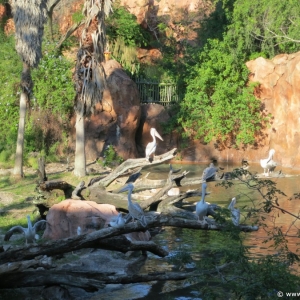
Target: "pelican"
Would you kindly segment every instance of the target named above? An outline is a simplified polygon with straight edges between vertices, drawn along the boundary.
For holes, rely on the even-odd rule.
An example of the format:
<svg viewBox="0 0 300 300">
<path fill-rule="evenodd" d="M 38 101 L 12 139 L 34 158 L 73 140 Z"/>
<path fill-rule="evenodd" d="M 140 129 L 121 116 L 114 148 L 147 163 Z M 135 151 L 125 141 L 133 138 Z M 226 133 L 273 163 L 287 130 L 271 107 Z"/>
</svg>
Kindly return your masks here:
<svg viewBox="0 0 300 300">
<path fill-rule="evenodd" d="M 202 197 L 200 201 L 196 203 L 196 213 L 198 217 L 198 222 L 202 223 L 203 225 L 206 224 L 207 224 L 206 218 L 208 210 L 208 204 L 209 203 L 205 202 L 205 198 L 207 185 L 204 181 L 204 183 L 202 183 Z"/>
<path fill-rule="evenodd" d="M 153 139 L 153 141 L 147 144 L 145 151 L 146 156 L 146 160 L 149 161 L 150 156 L 153 154 L 154 157 L 156 149 L 157 144 L 156 141 L 156 137 L 157 137 L 163 141 L 163 139 L 160 135 L 155 128 L 151 128 L 150 131 L 150 133 Z"/>
<path fill-rule="evenodd" d="M 130 183 L 129 184 L 122 188 L 119 192 L 119 193 L 121 192 L 128 191 L 128 209 L 129 213 L 133 219 L 134 222 L 134 218 L 135 219 L 139 220 L 143 227 L 145 227 L 147 226 L 147 222 L 143 210 L 138 203 L 133 203 L 131 199 L 131 195 L 134 188 L 134 184 Z"/>
<path fill-rule="evenodd" d="M 109 224 L 112 227 L 116 228 L 120 228 L 125 226 L 125 221 L 123 217 L 122 218 L 122 213 L 119 213 L 118 216 L 113 216 L 110 221 Z"/>
<path fill-rule="evenodd" d="M 273 155 L 275 154 L 275 150 L 273 149 L 272 148 L 269 152 L 269 154 L 268 158 L 264 159 L 261 159 L 260 162 L 261 167 L 264 169 L 264 174 L 265 176 L 269 176 L 269 173 L 273 171 L 277 165 L 278 164 L 274 161 L 273 160 Z M 267 174 L 266 172 L 267 170 Z"/>
<path fill-rule="evenodd" d="M 213 179 L 216 174 L 218 170 L 219 169 L 215 167 L 213 163 L 212 163 L 208 166 L 210 167 L 205 168 L 203 172 L 202 179 L 204 181 L 208 180 L 209 179 Z"/>
<path fill-rule="evenodd" d="M 45 220 L 41 220 L 35 223 L 33 227 L 29 215 L 27 215 L 28 228 L 24 228 L 24 227 L 18 225 L 13 227 L 6 233 L 4 237 L 4 241 L 8 241 L 13 234 L 16 233 L 24 233 L 26 242 L 26 246 L 28 242 L 29 243 L 33 243 L 35 240 L 39 239 L 39 235 L 35 233 L 40 229 L 43 229 L 43 224 L 44 226 L 46 222 L 47 223 Z"/>
<path fill-rule="evenodd" d="M 240 222 L 240 210 L 236 208 L 234 208 L 234 207 L 236 203 L 236 198 L 234 197 L 229 205 L 228 208 L 231 212 L 231 217 L 232 221 L 235 226 L 239 226 Z"/>
</svg>

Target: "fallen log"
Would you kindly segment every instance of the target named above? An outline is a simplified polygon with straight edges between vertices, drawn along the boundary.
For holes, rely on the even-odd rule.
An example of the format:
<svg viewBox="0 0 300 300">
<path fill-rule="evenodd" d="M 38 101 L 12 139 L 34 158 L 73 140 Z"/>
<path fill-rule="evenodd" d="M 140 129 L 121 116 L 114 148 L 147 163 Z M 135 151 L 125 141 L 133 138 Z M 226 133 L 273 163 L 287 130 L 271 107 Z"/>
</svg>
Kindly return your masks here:
<svg viewBox="0 0 300 300">
<path fill-rule="evenodd" d="M 94 248 L 95 242 L 112 237 L 131 232 L 146 230 L 139 222 L 131 222 L 122 228 L 106 228 L 87 234 L 59 240 L 51 241 L 38 245 L 33 246 L 31 245 L 14 249 L 0 253 L 0 263 L 6 263 L 4 262 L 27 260 L 42 255 L 52 256 L 84 248 Z M 166 226 L 171 226 L 175 227 L 196 229 L 213 230 L 221 230 L 226 225 L 218 224 L 213 220 L 211 220 L 210 224 L 201 224 L 195 220 L 191 220 L 175 217 L 171 214 L 150 213 L 152 212 L 146 214 L 147 224 L 147 228 Z M 259 230 L 257 226 L 240 225 L 239 229 L 243 231 L 254 231 Z"/>
<path fill-rule="evenodd" d="M 59 189 L 65 191 L 72 189 L 73 189 L 72 185 L 64 181 L 58 180 L 53 180 L 49 181 L 45 181 L 40 183 L 38 187 L 43 191 L 51 191 L 55 189 Z"/>
<path fill-rule="evenodd" d="M 85 189 L 85 182 L 83 181 L 81 181 L 76 187 L 72 193 L 71 198 L 71 199 L 78 200 L 82 200 L 82 196 L 80 194 L 83 189 Z"/>
<path fill-rule="evenodd" d="M 0 288 L 11 289 L 9 288 L 32 287 L 40 286 L 61 285 L 66 285 L 84 289 L 87 291 L 97 291 L 97 290 L 105 287 L 105 283 L 98 279 L 89 278 L 88 273 L 84 275 L 79 276 L 78 272 L 61 270 L 37 270 L 33 269 L 22 272 L 8 273 L 9 274 L 0 275 Z M 92 275 L 96 277 L 94 273 Z M 102 274 L 96 274 L 99 276 Z"/>
<path fill-rule="evenodd" d="M 58 270 L 54 269 L 50 270 L 29 270 L 18 273 L 11 273 L 3 275 L 0 275 L 0 288 L 10 288 L 31 287 L 57 285 L 66 285 L 84 289 L 88 291 L 96 291 L 104 287 L 108 284 L 126 284 L 143 282 L 175 280 L 183 280 L 189 278 L 201 276 L 208 274 L 213 274 L 226 268 L 232 264 L 230 262 L 210 270 L 186 272 L 154 272 L 146 274 L 121 275 L 112 273 L 107 273 L 99 271 L 73 270 Z"/>
<path fill-rule="evenodd" d="M 125 161 L 114 170 L 107 176 L 96 183 L 94 184 L 101 185 L 105 187 L 106 187 L 113 181 L 128 170 L 130 169 L 134 169 L 140 167 L 159 164 L 170 160 L 174 158 L 176 154 L 177 149 L 175 148 L 159 156 L 155 156 L 152 162 L 150 162 L 144 158 L 132 159 L 128 159 Z"/>
<path fill-rule="evenodd" d="M 41 257 L 36 257 L 35 259 L 22 261 L 15 262 L 11 262 L 0 265 L 0 273 L 1 277 L 4 274 L 16 272 L 21 272 L 28 269 L 29 268 L 34 268 L 41 267 L 47 269 L 54 268 L 51 257 L 43 256 Z"/>
<path fill-rule="evenodd" d="M 168 252 L 161 247 L 156 244 L 152 241 L 131 241 L 127 239 L 124 235 L 120 235 L 120 236 L 113 237 L 105 239 L 95 242 L 94 247 L 94 248 L 98 248 L 108 250 L 118 251 L 124 253 L 125 253 L 129 251 L 148 251 L 152 253 L 157 256 L 164 257 L 168 255 Z"/>
</svg>

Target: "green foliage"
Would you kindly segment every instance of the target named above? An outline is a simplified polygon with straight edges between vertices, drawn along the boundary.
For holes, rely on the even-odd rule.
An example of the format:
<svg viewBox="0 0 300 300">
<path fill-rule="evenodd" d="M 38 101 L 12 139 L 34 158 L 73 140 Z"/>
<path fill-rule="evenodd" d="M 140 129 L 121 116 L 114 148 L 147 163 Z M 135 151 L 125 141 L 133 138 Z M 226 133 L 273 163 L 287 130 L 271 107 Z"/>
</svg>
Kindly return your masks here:
<svg viewBox="0 0 300 300">
<path fill-rule="evenodd" d="M 33 91 L 34 97 L 32 102 L 34 109 L 51 110 L 54 114 L 58 114 L 63 118 L 67 118 L 70 114 L 73 108 L 73 103 L 75 95 L 75 91 L 73 83 L 71 70 L 72 64 L 65 57 L 46 52 L 40 63 L 38 68 L 32 71 L 32 76 L 34 83 L 34 87 Z"/>
<path fill-rule="evenodd" d="M 187 134 L 208 142 L 216 139 L 221 145 L 225 144 L 229 146 L 244 144 L 251 144 L 255 141 L 254 136 L 260 130 L 263 119 L 260 114 L 260 101 L 256 100 L 253 94 L 253 86 L 247 86 L 249 72 L 244 64 L 242 63 L 245 59 L 244 53 L 237 47 L 234 52 L 229 41 L 210 40 L 208 44 L 200 55 L 189 82 L 186 95 L 184 100 L 181 104 L 181 109 L 178 120 L 183 127 L 188 129 Z"/>
<path fill-rule="evenodd" d="M 102 166 L 106 166 L 113 167 L 120 164 L 124 161 L 122 157 L 119 156 L 112 145 L 108 145 L 103 154 L 103 160 L 98 160 L 98 164 L 99 162 Z"/>
<path fill-rule="evenodd" d="M 292 53 L 300 50 L 299 32 L 300 28 L 300 4 L 298 0 L 283 1 L 277 0 L 271 2 L 266 0 L 260 1 L 256 0 L 250 1 L 237 0 L 234 6 L 234 10 L 233 14 L 232 23 L 229 28 L 228 34 L 239 43 L 243 41 L 245 45 L 245 49 L 248 53 L 259 52 L 265 52 L 270 57 L 280 53 Z"/>
<path fill-rule="evenodd" d="M 84 19 L 84 15 L 82 13 L 82 7 L 79 11 L 75 12 L 72 16 L 72 20 L 74 23 L 78 23 L 82 21 Z"/>
<path fill-rule="evenodd" d="M 37 157 L 33 156 L 31 156 L 27 158 L 27 164 L 32 168 L 35 170 L 39 169 L 38 168 L 38 162 Z"/>
<path fill-rule="evenodd" d="M 1 117 L 0 128 L 1 133 L 0 138 L 0 152 L 5 151 L 13 153 L 15 148 L 18 127 L 19 111 L 19 99 L 20 95 L 19 88 L 20 76 L 22 68 L 22 64 L 19 57 L 14 49 L 14 44 L 15 42 L 13 36 L 7 36 L 0 30 L 0 41 L 1 45 L 0 50 L 0 70 L 1 68 L 0 77 L 1 84 L 0 95 L 0 113 Z"/>
<path fill-rule="evenodd" d="M 149 42 L 149 34 L 138 24 L 134 15 L 130 14 L 126 8 L 119 6 L 114 8 L 113 12 L 106 21 L 107 25 L 106 33 L 109 40 L 114 42 L 118 38 L 122 38 L 126 46 L 135 46 L 133 47 L 147 46 Z"/>
<path fill-rule="evenodd" d="M 137 55 L 136 47 L 134 46 L 130 46 L 126 45 L 122 37 L 117 37 L 115 41 L 111 44 L 110 48 L 112 55 L 112 57 L 116 60 L 121 64 L 125 71 L 132 75 L 138 74 L 139 72 L 140 64 Z"/>
<path fill-rule="evenodd" d="M 186 96 L 177 115 L 171 121 L 170 126 L 174 126 L 179 123 L 185 130 L 185 134 L 199 139 L 205 142 L 216 141 L 218 147 L 223 148 L 224 146 L 239 147 L 257 143 L 255 138 L 268 123 L 270 116 L 265 117 L 260 114 L 260 102 L 253 97 L 253 85 L 248 87 L 248 71 L 245 65 L 246 61 L 262 56 L 269 57 L 284 52 L 290 53 L 300 50 L 300 41 L 298 37 L 300 26 L 300 5 L 298 0 L 292 0 L 288 2 L 276 1 L 261 1 L 225 0 L 216 2 L 215 10 L 202 22 L 199 33 L 205 45 L 196 56 L 192 54 L 194 67 L 187 59 L 186 69 L 189 74 L 186 81 L 188 86 Z"/>
</svg>

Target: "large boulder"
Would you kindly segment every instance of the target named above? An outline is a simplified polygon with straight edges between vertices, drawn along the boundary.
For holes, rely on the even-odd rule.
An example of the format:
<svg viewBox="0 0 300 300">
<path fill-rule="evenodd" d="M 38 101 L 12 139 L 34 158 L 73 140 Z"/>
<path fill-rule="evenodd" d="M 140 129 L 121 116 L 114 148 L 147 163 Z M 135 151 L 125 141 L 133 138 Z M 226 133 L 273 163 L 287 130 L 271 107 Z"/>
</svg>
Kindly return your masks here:
<svg viewBox="0 0 300 300">
<path fill-rule="evenodd" d="M 47 225 L 42 238 L 54 240 L 76 236 L 78 228 L 79 226 L 81 229 L 81 234 L 89 233 L 107 226 L 112 217 L 118 214 L 115 206 L 108 204 L 98 204 L 92 201 L 85 201 L 68 199 L 52 206 L 47 214 Z"/>
<path fill-rule="evenodd" d="M 204 162 L 215 160 L 221 162 L 236 163 L 245 160 L 254 163 L 259 163 L 260 159 L 267 157 L 270 149 L 274 147 L 275 151 L 274 160 L 280 165 L 284 167 L 300 167 L 300 153 L 299 149 L 300 141 L 300 120 L 297 113 L 300 109 L 300 85 L 298 84 L 300 79 L 300 52 L 292 54 L 283 54 L 276 56 L 272 59 L 267 59 L 260 57 L 246 63 L 250 73 L 249 81 L 260 83 L 255 90 L 255 96 L 261 101 L 264 108 L 263 114 L 271 114 L 271 126 L 264 129 L 260 138 L 259 144 L 254 147 L 242 148 L 226 148 L 220 151 L 214 142 L 204 144 L 197 140 L 184 141 L 174 132 L 168 135 L 163 135 L 164 142 L 158 141 L 157 154 L 177 146 L 179 153 L 178 157 L 187 162 Z M 141 124 L 138 130 L 137 139 L 137 145 L 140 156 L 144 155 L 143 151 L 146 145 L 150 140 L 150 136 L 149 131 L 151 127 L 156 127 L 161 134 L 162 132 L 162 124 L 170 118 L 167 110 L 163 106 L 150 104 L 142 106 Z"/>
<path fill-rule="evenodd" d="M 98 204 L 93 201 L 85 201 L 68 199 L 52 206 L 47 214 L 47 224 L 46 229 L 43 235 L 43 238 L 53 240 L 67 238 L 78 235 L 78 229 L 80 226 L 80 234 L 87 234 L 105 227 L 107 227 L 112 217 L 117 216 L 118 212 L 114 205 L 106 204 Z M 132 241 L 148 241 L 152 238 L 148 230 L 144 232 L 134 232 L 125 234 L 126 238 Z"/>
<path fill-rule="evenodd" d="M 103 64 L 107 80 L 107 88 L 104 92 L 102 102 L 96 106 L 95 113 L 86 122 L 86 154 L 88 160 L 94 160 L 105 150 L 108 145 L 113 145 L 118 154 L 125 159 L 139 156 L 138 155 L 135 142 L 135 137 L 137 129 L 139 125 L 141 112 L 140 103 L 140 96 L 136 85 L 125 72 L 117 61 L 113 60 L 109 60 Z"/>
<path fill-rule="evenodd" d="M 140 157 L 145 157 L 145 149 L 148 143 L 152 141 L 152 138 L 150 134 L 150 130 L 152 127 L 156 129 L 163 138 L 164 142 L 157 138 L 157 146 L 155 154 L 157 155 L 162 154 L 172 149 L 177 146 L 177 134 L 163 134 L 163 124 L 170 120 L 170 116 L 168 110 L 164 106 L 157 104 L 145 104 L 141 106 L 141 114 L 140 125 L 137 132 L 136 137 L 136 143 L 138 151 Z"/>
<path fill-rule="evenodd" d="M 281 165 L 287 167 L 300 167 L 300 153 L 299 149 L 300 141 L 300 120 L 298 114 L 300 107 L 300 87 L 299 83 L 300 77 L 300 51 L 289 55 L 285 54 L 278 55 L 270 60 L 260 57 L 254 60 L 247 62 L 247 66 L 251 72 L 250 81 L 260 83 L 256 90 L 256 96 L 264 103 L 264 114 L 270 114 L 273 116 L 270 128 L 265 129 L 265 136 L 261 150 L 261 157 L 265 156 L 270 148 L 274 148 L 276 152 L 273 159 Z"/>
</svg>

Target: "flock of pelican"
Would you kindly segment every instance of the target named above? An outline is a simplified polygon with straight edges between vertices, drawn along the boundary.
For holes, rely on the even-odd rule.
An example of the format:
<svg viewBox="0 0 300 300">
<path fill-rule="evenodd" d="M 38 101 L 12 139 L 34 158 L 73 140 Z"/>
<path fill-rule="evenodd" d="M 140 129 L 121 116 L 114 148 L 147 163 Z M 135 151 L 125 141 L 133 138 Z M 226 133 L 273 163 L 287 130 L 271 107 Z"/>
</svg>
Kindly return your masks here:
<svg viewBox="0 0 300 300">
<path fill-rule="evenodd" d="M 195 212 L 198 218 L 198 222 L 202 224 L 207 224 L 207 217 L 209 204 L 205 200 L 207 185 L 207 180 L 213 179 L 218 171 L 218 168 L 212 163 L 203 171 L 202 180 L 202 193 L 200 201 L 196 203 L 196 210 Z M 134 203 L 131 197 L 134 187 L 133 182 L 140 176 L 140 172 L 135 172 L 138 174 L 134 174 L 134 178 L 127 180 L 126 184 L 118 193 L 128 191 L 128 212 L 133 222 L 137 219 L 143 227 L 147 227 L 147 220 L 144 211 L 138 203 Z M 35 242 L 39 238 L 37 232 L 43 228 L 47 222 L 45 220 L 41 220 L 32 225 L 29 214 L 27 217 L 27 228 L 20 226 L 13 226 L 5 235 L 4 240 L 7 242 L 14 233 L 24 233 L 26 244 Z M 150 134 L 152 137 L 152 141 L 147 144 L 145 151 L 146 160 L 150 162 L 151 157 L 154 158 L 155 153 L 157 146 L 156 137 L 163 141 L 163 139 L 155 128 L 150 128 Z M 260 164 L 263 169 L 263 174 L 268 177 L 278 164 L 272 159 L 275 153 L 275 149 L 271 149 L 267 158 L 260 160 Z M 235 208 L 236 202 L 236 198 L 234 197 L 228 207 L 230 211 L 232 221 L 235 226 L 238 226 L 240 222 L 240 209 Z M 112 217 L 109 223 L 110 227 L 119 228 L 124 227 L 126 222 L 121 213 L 116 216 Z M 180 171 L 180 169 L 175 171 L 170 163 L 170 172 L 175 173 Z M 81 235 L 81 228 L 78 226 L 77 235 Z"/>
</svg>

